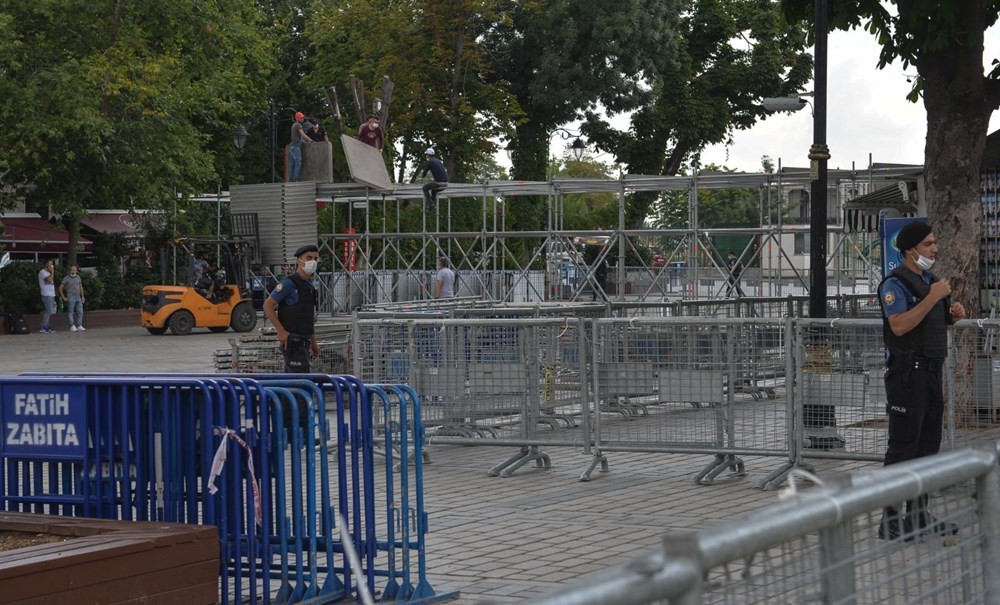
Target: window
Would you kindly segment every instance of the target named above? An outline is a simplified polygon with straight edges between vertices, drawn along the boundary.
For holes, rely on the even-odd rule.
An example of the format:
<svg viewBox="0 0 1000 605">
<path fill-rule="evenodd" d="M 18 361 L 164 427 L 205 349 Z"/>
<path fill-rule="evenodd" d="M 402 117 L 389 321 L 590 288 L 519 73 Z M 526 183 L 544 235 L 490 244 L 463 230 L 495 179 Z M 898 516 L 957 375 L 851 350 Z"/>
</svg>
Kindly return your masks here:
<svg viewBox="0 0 1000 605">
<path fill-rule="evenodd" d="M 799 255 L 808 255 L 810 251 L 810 233 L 794 234 L 794 254 Z"/>
</svg>

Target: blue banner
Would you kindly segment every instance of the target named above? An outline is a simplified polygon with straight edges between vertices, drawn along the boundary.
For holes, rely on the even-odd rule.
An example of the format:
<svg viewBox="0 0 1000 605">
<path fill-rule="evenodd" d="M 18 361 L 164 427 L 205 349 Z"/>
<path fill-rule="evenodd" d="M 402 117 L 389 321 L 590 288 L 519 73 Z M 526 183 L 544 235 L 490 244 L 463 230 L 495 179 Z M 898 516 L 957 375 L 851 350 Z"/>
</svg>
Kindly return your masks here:
<svg viewBox="0 0 1000 605">
<path fill-rule="evenodd" d="M 0 387 L 3 433 L 2 452 L 5 457 L 51 459 L 84 459 L 87 442 L 85 389 L 81 387 L 16 384 Z"/>
<path fill-rule="evenodd" d="M 907 224 L 913 222 L 927 222 L 927 217 L 917 217 L 915 218 L 885 218 L 881 220 L 880 230 L 882 237 L 882 262 L 883 276 L 886 276 L 899 266 L 903 265 L 903 258 L 902 254 L 896 247 L 896 237 L 900 230 Z"/>
</svg>

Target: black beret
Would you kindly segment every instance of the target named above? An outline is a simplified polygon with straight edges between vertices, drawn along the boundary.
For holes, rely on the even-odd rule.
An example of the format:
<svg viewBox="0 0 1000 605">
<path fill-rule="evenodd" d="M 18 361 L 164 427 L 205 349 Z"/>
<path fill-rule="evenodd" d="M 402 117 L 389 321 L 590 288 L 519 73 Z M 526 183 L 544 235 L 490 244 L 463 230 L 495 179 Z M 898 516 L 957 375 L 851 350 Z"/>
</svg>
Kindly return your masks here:
<svg viewBox="0 0 1000 605">
<path fill-rule="evenodd" d="M 318 252 L 318 247 L 313 244 L 308 244 L 302 246 L 295 251 L 294 256 L 296 259 L 308 252 Z"/>
<path fill-rule="evenodd" d="M 920 244 L 928 235 L 932 233 L 932 228 L 928 223 L 915 221 L 907 224 L 899 231 L 896 237 L 896 248 L 901 251 L 906 251 Z"/>
</svg>

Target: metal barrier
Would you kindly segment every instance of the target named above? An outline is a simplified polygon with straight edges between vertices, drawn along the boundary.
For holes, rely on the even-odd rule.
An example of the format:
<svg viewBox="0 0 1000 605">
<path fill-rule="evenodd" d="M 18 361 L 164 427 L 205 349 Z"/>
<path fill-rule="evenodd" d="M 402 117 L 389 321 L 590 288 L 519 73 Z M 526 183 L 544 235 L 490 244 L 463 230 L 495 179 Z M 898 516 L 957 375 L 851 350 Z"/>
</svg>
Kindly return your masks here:
<svg viewBox="0 0 1000 605">
<path fill-rule="evenodd" d="M 435 443 L 517 446 L 518 452 L 490 469 L 491 474 L 506 477 L 530 461 L 540 468 L 550 467 L 549 455 L 539 448 L 549 445 L 583 446 L 589 454 L 590 416 L 588 412 L 587 346 L 584 323 L 576 318 L 498 319 L 358 320 L 355 331 L 355 373 L 367 382 L 409 384 L 421 395 L 424 423 L 429 429 L 428 442 Z"/>
<path fill-rule="evenodd" d="M 819 487 L 702 532 L 667 535 L 659 548 L 639 560 L 591 576 L 572 587 L 532 602 L 536 605 L 641 605 L 656 603 L 897 603 L 1000 604 L 1000 475 L 995 445 L 976 450 L 967 449 L 915 460 L 861 474 L 830 479 L 826 487 Z M 923 502 L 918 517 L 932 510 L 935 522 L 954 524 L 958 534 L 936 530 L 936 523 L 920 527 L 919 521 L 895 540 L 878 539 L 880 520 L 884 507 L 900 508 L 904 502 Z"/>
<path fill-rule="evenodd" d="M 511 316 L 491 318 L 403 317 L 358 320 L 355 331 L 355 371 L 367 381 L 411 384 L 424 399 L 423 419 L 430 430 L 430 443 L 517 446 L 518 453 L 489 470 L 506 477 L 528 462 L 545 469 L 551 463 L 543 446 L 577 446 L 592 458 L 580 478 L 587 481 L 598 466 L 607 471 L 611 452 L 699 453 L 714 458 L 693 480 L 710 483 L 725 472 L 745 473 L 744 455 L 783 458 L 784 462 L 760 482 L 762 489 L 778 488 L 794 467 L 808 469 L 811 458 L 881 462 L 886 441 L 882 322 L 868 319 L 779 319 L 684 317 L 581 320 Z M 994 363 L 994 342 L 1000 323 L 964 321 L 951 328 L 952 348 L 947 372 L 945 450 L 1000 437 L 1000 428 L 995 424 L 1000 396 L 1000 363 Z"/>
<path fill-rule="evenodd" d="M 788 356 L 785 322 L 777 320 L 723 320 L 692 318 L 665 318 L 661 319 L 597 320 L 593 325 L 595 446 L 602 455 L 612 451 L 698 453 L 713 455 L 716 459 L 694 478 L 696 482 L 710 482 L 726 469 L 743 475 L 744 465 L 740 455 L 789 456 L 790 436 L 787 419 L 792 416 L 785 403 L 777 399 L 778 390 L 784 390 Z"/>
<path fill-rule="evenodd" d="M 301 375 L 131 375 L 101 376 L 81 374 L 72 376 L 40 375 L 0 378 L 0 420 L 5 428 L 0 473 L 0 509 L 120 519 L 214 524 L 220 528 L 220 602 L 294 603 L 315 598 L 325 601 L 352 597 L 360 581 L 372 592 L 382 588 L 384 600 L 403 602 L 435 595 L 426 580 L 422 467 L 416 466 L 413 480 L 394 485 L 391 457 L 381 485 L 376 485 L 371 392 L 379 393 L 382 410 L 395 410 L 395 420 L 381 427 L 389 443 L 410 440 L 420 453 L 423 433 L 416 394 L 401 388 L 397 399 L 386 399 L 382 388 L 370 387 L 351 376 Z M 420 520 L 418 538 L 396 541 L 392 533 L 410 536 L 406 517 L 379 518 L 375 504 L 378 489 L 383 489 L 388 512 L 400 501 L 415 503 L 403 510 Z M 353 548 L 361 557 L 361 578 L 347 564 L 335 521 L 337 514 L 346 520 Z M 405 565 L 412 555 L 420 562 L 416 573 L 395 566 L 395 552 L 402 550 Z M 328 426 L 327 403 L 332 402 L 333 430 Z M 394 578 L 405 578 L 403 588 L 394 588 Z M 416 587 L 409 587 L 411 575 L 417 578 Z M 384 566 L 379 553 L 388 553 Z"/>
<path fill-rule="evenodd" d="M 617 317 L 693 317 L 742 318 L 775 319 L 786 317 L 804 318 L 808 315 L 809 297 L 788 295 L 783 297 L 743 296 L 732 298 L 694 299 L 667 299 L 659 302 L 646 300 L 642 301 L 614 301 L 610 303 L 611 315 Z M 881 310 L 877 297 L 872 294 L 841 294 L 827 298 L 827 316 L 842 318 L 881 318 Z"/>
</svg>

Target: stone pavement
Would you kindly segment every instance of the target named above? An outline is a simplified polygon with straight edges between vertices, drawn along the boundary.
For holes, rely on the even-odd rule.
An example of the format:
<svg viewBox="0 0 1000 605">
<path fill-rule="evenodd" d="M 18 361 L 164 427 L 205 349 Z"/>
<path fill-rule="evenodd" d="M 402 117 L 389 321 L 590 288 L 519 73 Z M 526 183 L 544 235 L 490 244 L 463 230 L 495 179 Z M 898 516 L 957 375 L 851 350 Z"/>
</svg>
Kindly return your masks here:
<svg viewBox="0 0 1000 605">
<path fill-rule="evenodd" d="M 694 485 L 690 479 L 712 460 L 704 455 L 609 453 L 610 473 L 595 472 L 590 483 L 577 480 L 590 460 L 577 449 L 561 447 L 545 448 L 552 458 L 553 469 L 539 470 L 527 465 L 508 478 L 489 477 L 486 470 L 515 452 L 515 447 L 473 447 L 433 444 L 428 447 L 433 461 L 425 467 L 425 498 L 429 518 L 428 567 L 431 586 L 437 591 L 461 590 L 457 604 L 516 603 L 566 586 L 582 575 L 629 561 L 657 543 L 666 532 L 697 530 L 740 516 L 777 500 L 777 493 L 760 491 L 756 485 L 783 461 L 776 458 L 745 458 L 748 476 L 727 479 L 725 473 L 715 485 Z M 152 336 L 139 327 L 0 337 L 0 376 L 30 371 L 213 372 L 213 351 L 227 346 L 234 333 L 213 334 L 199 329 L 189 336 Z M 878 464 L 827 460 L 814 464 L 820 473 L 875 468 Z"/>
</svg>

